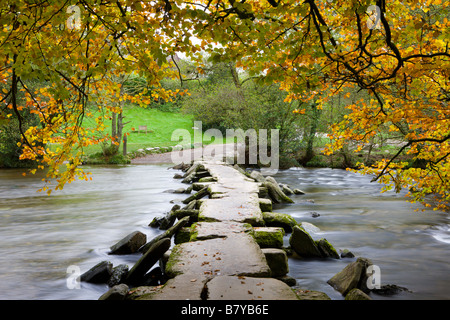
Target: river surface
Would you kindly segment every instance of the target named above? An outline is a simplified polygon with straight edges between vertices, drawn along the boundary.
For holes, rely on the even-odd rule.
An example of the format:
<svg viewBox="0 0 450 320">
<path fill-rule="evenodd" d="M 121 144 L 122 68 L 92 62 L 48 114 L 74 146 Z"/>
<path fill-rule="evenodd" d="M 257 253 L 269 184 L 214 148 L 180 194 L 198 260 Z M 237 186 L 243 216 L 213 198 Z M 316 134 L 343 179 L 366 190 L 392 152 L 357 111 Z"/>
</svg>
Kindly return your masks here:
<svg viewBox="0 0 450 320">
<path fill-rule="evenodd" d="M 108 290 L 107 286 L 82 283 L 78 289 L 71 280 L 73 270 L 84 272 L 103 260 L 110 260 L 114 265 L 127 264 L 131 267 L 141 255 L 108 256 L 109 247 L 133 231 L 142 231 L 150 239 L 162 232 L 147 225 L 155 217 L 168 212 L 173 205 L 186 197 L 164 191 L 186 186 L 172 177 L 176 172 L 164 164 L 140 165 L 89 167 L 85 169 L 93 173 L 93 182 L 77 181 L 50 196 L 35 191 L 43 186 L 40 175 L 22 177 L 20 170 L 0 170 L 0 299 L 39 300 L 64 300 L 95 299 Z M 386 297 L 370 294 L 373 299 L 450 299 L 450 221 L 447 213 L 415 210 L 421 206 L 407 203 L 402 194 L 380 193 L 381 186 L 370 182 L 370 177 L 335 169 L 294 169 L 279 172 L 275 177 L 278 181 L 303 190 L 306 194 L 293 196 L 294 204 L 274 206 L 274 211 L 289 213 L 298 221 L 312 223 L 316 228 L 310 233 L 314 239 L 326 238 L 338 249 L 348 249 L 358 256 L 369 258 L 380 270 L 382 284 L 396 284 L 412 291 Z M 344 298 L 325 282 L 357 258 L 335 259 L 302 259 L 289 258 L 290 274 L 302 289 L 323 291 L 333 299 Z M 320 215 L 314 219 L 313 212 Z"/>
</svg>

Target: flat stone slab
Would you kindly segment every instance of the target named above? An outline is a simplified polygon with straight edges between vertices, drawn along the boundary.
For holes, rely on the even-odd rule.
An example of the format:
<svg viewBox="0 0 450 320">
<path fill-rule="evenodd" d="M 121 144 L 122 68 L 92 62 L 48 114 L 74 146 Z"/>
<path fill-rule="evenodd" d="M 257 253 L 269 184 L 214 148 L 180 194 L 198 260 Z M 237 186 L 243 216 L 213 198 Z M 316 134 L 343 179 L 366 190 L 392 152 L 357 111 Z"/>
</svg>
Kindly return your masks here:
<svg viewBox="0 0 450 320">
<path fill-rule="evenodd" d="M 241 275 L 259 277 L 269 277 L 271 272 L 264 255 L 260 248 L 251 235 L 242 233 L 230 235 L 225 238 L 219 238 L 208 240 L 188 242 L 177 245 L 173 248 L 166 266 L 166 274 L 170 277 L 174 277 L 181 274 L 197 274 L 201 276 L 234 275 Z"/>
<path fill-rule="evenodd" d="M 191 232 L 195 235 L 191 239 L 191 241 L 205 240 L 217 238 L 223 238 L 237 234 L 248 233 L 253 231 L 253 228 L 248 224 L 244 224 L 231 221 L 225 222 L 199 222 L 194 224 Z"/>
<path fill-rule="evenodd" d="M 257 194 L 250 196 L 245 194 L 233 197 L 226 197 L 218 199 L 206 199 L 202 201 L 199 209 L 199 213 L 198 217 L 199 221 L 231 221 L 243 223 L 249 223 L 254 226 L 264 225 L 264 222 L 258 199 Z"/>
<path fill-rule="evenodd" d="M 207 299 L 210 300 L 298 300 L 297 296 L 294 292 L 288 285 L 281 281 L 273 278 L 259 278 L 239 276 L 217 276 L 207 283 Z"/>
<path fill-rule="evenodd" d="M 231 166 L 219 161 L 214 162 L 208 161 L 210 162 L 202 162 L 202 164 L 206 170 L 208 170 L 212 177 L 221 182 L 227 184 L 231 186 L 235 185 L 237 183 L 244 182 L 249 182 L 257 185 L 253 179 L 247 177 L 237 170 Z"/>
<path fill-rule="evenodd" d="M 139 287 L 131 298 L 133 300 L 202 300 L 202 293 L 204 289 L 207 278 L 189 274 L 183 274 L 168 280 L 163 286 L 157 287 Z"/>
</svg>

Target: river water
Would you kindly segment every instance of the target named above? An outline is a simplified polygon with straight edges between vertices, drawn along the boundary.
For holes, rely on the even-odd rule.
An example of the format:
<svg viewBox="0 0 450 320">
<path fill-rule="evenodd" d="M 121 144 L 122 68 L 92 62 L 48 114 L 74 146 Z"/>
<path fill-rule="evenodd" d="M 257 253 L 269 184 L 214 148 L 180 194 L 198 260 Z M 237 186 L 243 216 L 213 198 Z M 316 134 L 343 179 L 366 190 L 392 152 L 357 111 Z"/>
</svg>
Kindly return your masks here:
<svg viewBox="0 0 450 320">
<path fill-rule="evenodd" d="M 96 299 L 108 289 L 106 285 L 81 284 L 81 288 L 76 288 L 70 280 L 75 270 L 85 271 L 103 260 L 110 260 L 114 265 L 127 264 L 131 267 L 141 255 L 108 256 L 109 247 L 133 231 L 142 231 L 150 239 L 159 234 L 160 230 L 148 227 L 148 223 L 156 216 L 163 215 L 176 203 L 187 196 L 163 192 L 185 186 L 172 177 L 176 172 L 166 164 L 139 165 L 90 167 L 85 169 L 93 173 L 93 181 L 74 182 L 50 196 L 35 191 L 43 186 L 39 175 L 22 177 L 20 170 L 0 170 L 0 299 L 76 300 L 81 299 Z M 405 202 L 403 195 L 391 193 L 380 194 L 381 185 L 369 183 L 370 177 L 335 169 L 293 169 L 278 172 L 276 180 L 304 190 L 307 194 L 293 196 L 294 204 L 274 206 L 274 211 L 289 213 L 299 221 L 311 223 L 316 227 L 311 234 L 314 239 L 326 238 L 338 249 L 348 249 L 358 256 L 369 258 L 379 267 L 382 284 L 395 284 L 411 290 L 388 298 L 371 294 L 373 299 L 450 299 L 450 221 L 447 214 L 428 210 L 424 212 L 413 210 L 422 207 Z M 301 259 L 290 258 L 290 274 L 303 289 L 323 291 L 333 299 L 343 299 L 341 295 L 325 282 L 355 259 Z M 313 212 L 320 215 L 314 219 Z"/>
</svg>

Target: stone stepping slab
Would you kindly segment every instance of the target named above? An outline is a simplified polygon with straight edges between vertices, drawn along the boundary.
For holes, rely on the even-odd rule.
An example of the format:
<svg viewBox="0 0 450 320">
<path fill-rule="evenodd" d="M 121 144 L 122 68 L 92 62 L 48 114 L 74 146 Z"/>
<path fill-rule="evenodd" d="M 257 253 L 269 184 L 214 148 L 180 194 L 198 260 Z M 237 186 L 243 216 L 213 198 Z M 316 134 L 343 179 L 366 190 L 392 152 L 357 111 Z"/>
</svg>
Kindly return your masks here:
<svg viewBox="0 0 450 320">
<path fill-rule="evenodd" d="M 228 197 L 217 199 L 203 199 L 200 204 L 198 219 L 200 221 L 208 221 L 212 222 L 216 221 L 231 221 L 243 223 L 249 223 L 254 226 L 259 226 L 264 225 L 264 222 L 260 205 L 257 195 L 251 196 L 243 195 L 232 197 Z"/>
<path fill-rule="evenodd" d="M 271 272 L 264 255 L 259 246 L 251 235 L 244 233 L 240 233 L 227 236 L 226 238 L 219 238 L 207 240 L 182 243 L 174 246 L 166 266 L 166 272 L 167 276 L 172 277 L 182 274 L 197 274 L 201 276 L 208 276 L 212 277 L 220 275 L 241 275 L 257 277 L 269 277 Z"/>
<path fill-rule="evenodd" d="M 286 284 L 279 280 L 272 278 L 264 278 L 240 276 L 217 276 L 211 279 L 201 278 L 192 274 L 184 274 L 169 280 L 163 287 L 157 288 L 152 288 L 146 287 L 136 288 L 129 298 L 137 300 L 299 300 L 294 291 Z"/>
</svg>

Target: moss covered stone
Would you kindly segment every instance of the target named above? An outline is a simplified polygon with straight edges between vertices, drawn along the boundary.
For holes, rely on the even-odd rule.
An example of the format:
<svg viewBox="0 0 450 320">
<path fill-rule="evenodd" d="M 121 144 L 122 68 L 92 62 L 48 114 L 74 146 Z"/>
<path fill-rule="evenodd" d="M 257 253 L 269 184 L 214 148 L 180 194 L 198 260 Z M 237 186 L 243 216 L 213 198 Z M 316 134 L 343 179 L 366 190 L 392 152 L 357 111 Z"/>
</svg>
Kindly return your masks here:
<svg viewBox="0 0 450 320">
<path fill-rule="evenodd" d="M 302 257 L 323 257 L 317 246 L 315 242 L 307 232 L 302 228 L 298 226 L 294 226 L 292 234 L 289 240 L 291 247 L 296 253 Z"/>
<path fill-rule="evenodd" d="M 327 257 L 336 259 L 340 259 L 340 257 L 338 253 L 328 240 L 327 240 L 323 238 L 315 242 L 320 252 L 322 253 L 323 257 Z"/>
<path fill-rule="evenodd" d="M 355 289 L 350 290 L 345 297 L 345 300 L 372 300 L 368 295 L 361 290 L 357 288 L 353 288 Z"/>
<path fill-rule="evenodd" d="M 266 258 L 268 264 L 271 270 L 271 276 L 275 278 L 276 277 L 281 277 L 286 275 L 289 271 L 288 262 L 288 258 L 284 250 L 276 248 L 263 248 L 262 251 Z"/>
<path fill-rule="evenodd" d="M 190 227 L 186 227 L 182 228 L 175 234 L 174 241 L 175 244 L 178 244 L 190 241 L 190 239 L 192 231 Z"/>
<path fill-rule="evenodd" d="M 325 293 L 324 292 L 307 290 L 299 289 L 294 289 L 294 291 L 299 299 L 302 300 L 331 300 L 329 296 Z"/>
<path fill-rule="evenodd" d="M 271 212 L 272 210 L 272 201 L 270 199 L 260 198 L 259 201 L 259 206 L 262 212 Z"/>
<path fill-rule="evenodd" d="M 275 227 L 255 227 L 253 235 L 256 241 L 261 248 L 281 248 L 283 245 L 283 237 L 285 233 L 283 228 Z"/>
<path fill-rule="evenodd" d="M 292 228 L 297 225 L 298 225 L 297 221 L 291 216 L 287 214 L 271 212 L 263 212 L 263 218 L 266 226 L 271 227 L 281 227 L 283 228 L 285 232 L 292 232 Z"/>
</svg>

